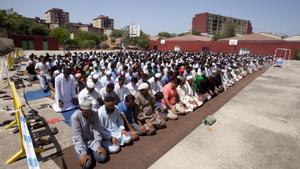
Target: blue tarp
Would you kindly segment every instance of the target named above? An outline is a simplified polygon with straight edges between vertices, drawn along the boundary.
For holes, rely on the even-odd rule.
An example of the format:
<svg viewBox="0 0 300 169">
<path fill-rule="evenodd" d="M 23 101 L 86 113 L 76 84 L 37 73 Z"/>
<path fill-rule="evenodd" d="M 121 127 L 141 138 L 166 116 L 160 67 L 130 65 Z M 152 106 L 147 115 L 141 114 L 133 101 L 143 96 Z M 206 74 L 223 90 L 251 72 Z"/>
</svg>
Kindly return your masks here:
<svg viewBox="0 0 300 169">
<path fill-rule="evenodd" d="M 51 91 L 46 92 L 46 93 L 42 91 L 44 90 L 39 89 L 40 90 L 29 91 L 24 94 L 24 98 L 25 97 L 27 101 L 35 100 L 51 96 Z"/>
<path fill-rule="evenodd" d="M 64 122 L 71 127 L 71 118 L 72 114 L 78 109 L 71 109 L 73 110 L 64 111 L 66 112 L 61 112 L 61 114 L 62 114 L 64 118 Z"/>
</svg>

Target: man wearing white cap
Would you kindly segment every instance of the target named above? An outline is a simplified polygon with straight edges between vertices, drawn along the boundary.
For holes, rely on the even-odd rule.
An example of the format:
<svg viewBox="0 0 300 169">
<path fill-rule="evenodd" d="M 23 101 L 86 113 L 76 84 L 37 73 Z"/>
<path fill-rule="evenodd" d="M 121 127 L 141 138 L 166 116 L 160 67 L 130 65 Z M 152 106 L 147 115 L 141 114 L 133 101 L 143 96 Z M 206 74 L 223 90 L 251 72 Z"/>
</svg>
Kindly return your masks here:
<svg viewBox="0 0 300 169">
<path fill-rule="evenodd" d="M 119 97 L 120 101 L 123 101 L 124 100 L 126 96 L 130 94 L 129 89 L 124 85 L 126 78 L 125 80 L 125 76 L 122 76 L 118 77 L 118 82 L 115 86 L 115 89 L 114 89 L 117 94 Z"/>
<path fill-rule="evenodd" d="M 197 94 L 197 93 L 194 89 L 194 80 L 192 75 L 188 75 L 190 76 L 187 76 L 186 80 L 186 84 L 185 84 L 188 94 L 188 96 L 192 98 L 192 100 L 196 102 L 198 108 L 199 107 L 203 104 L 202 98 Z"/>
<path fill-rule="evenodd" d="M 95 86 L 95 91 L 99 93 L 100 94 L 101 87 L 102 89 L 103 87 L 101 83 L 98 78 L 100 77 L 96 74 L 95 73 L 92 77 L 92 81 L 94 82 Z"/>
<path fill-rule="evenodd" d="M 152 89 L 152 93 L 155 94 L 158 92 L 162 92 L 162 88 L 163 88 L 161 81 L 162 74 L 160 73 L 156 73 L 154 77 L 151 77 L 148 81 L 150 85 L 151 91 Z"/>
<path fill-rule="evenodd" d="M 148 83 L 143 83 L 138 86 L 139 92 L 136 97 L 135 101 L 138 107 L 139 114 L 138 115 L 138 119 L 145 127 L 147 131 L 147 134 L 150 135 L 155 133 L 155 128 L 162 128 L 166 126 L 165 121 L 160 113 L 155 111 L 155 101 L 153 96 L 149 94 L 149 87 Z"/>
<path fill-rule="evenodd" d="M 95 89 L 95 85 L 93 81 L 90 79 L 88 79 L 87 82 L 87 86 L 79 93 L 78 98 L 79 104 L 86 100 L 90 101 L 92 103 L 92 107 L 93 111 L 97 111 L 103 104 L 102 98 L 99 94 Z"/>
<path fill-rule="evenodd" d="M 102 80 L 100 79 L 106 75 L 105 72 L 106 69 L 105 66 L 101 66 L 100 69 L 100 73 L 99 71 L 98 77 L 99 81 Z"/>
<path fill-rule="evenodd" d="M 102 86 L 107 86 L 107 84 L 112 83 L 114 83 L 114 79 L 112 77 L 112 72 L 110 71 L 106 71 L 105 75 L 106 73 L 106 75 L 101 78 L 101 82 Z"/>
<path fill-rule="evenodd" d="M 100 129 L 99 120 L 97 112 L 92 111 L 92 102 L 85 100 L 80 103 L 80 110 L 76 110 L 71 117 L 72 128 L 72 132 L 73 136 L 72 138 L 75 150 L 79 159 L 80 166 L 84 169 L 92 168 L 94 164 L 94 160 L 100 163 L 106 162 L 108 158 L 105 148 L 101 146 L 102 137 L 100 133 Z"/>
<path fill-rule="evenodd" d="M 186 112 L 192 112 L 197 106 L 197 104 L 192 97 L 187 94 L 189 94 L 188 91 L 186 84 L 185 86 L 186 82 L 186 81 L 184 77 L 182 76 L 178 76 L 177 78 L 179 82 L 179 84 L 176 89 L 179 96 L 179 99 L 180 101 L 188 111 Z"/>
<path fill-rule="evenodd" d="M 134 76 L 132 76 L 130 83 L 129 83 L 125 86 L 128 88 L 131 95 L 136 96 L 136 95 L 138 92 L 138 88 L 137 84 L 138 82 L 138 78 Z"/>
<path fill-rule="evenodd" d="M 106 84 L 108 85 L 100 90 L 100 94 L 102 98 L 102 100 L 104 100 L 106 96 L 111 96 L 115 99 L 116 103 L 119 103 L 120 102 L 120 98 L 119 97 L 114 89 L 114 83 L 108 83 L 110 84 Z"/>
</svg>

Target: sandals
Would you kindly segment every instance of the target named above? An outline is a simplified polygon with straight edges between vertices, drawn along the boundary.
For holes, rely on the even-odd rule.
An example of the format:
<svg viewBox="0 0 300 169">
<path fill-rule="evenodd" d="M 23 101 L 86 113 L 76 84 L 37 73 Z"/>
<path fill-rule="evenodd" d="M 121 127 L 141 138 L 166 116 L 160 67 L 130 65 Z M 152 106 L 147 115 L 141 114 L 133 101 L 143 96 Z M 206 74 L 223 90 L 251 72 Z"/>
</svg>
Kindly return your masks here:
<svg viewBox="0 0 300 169">
<path fill-rule="evenodd" d="M 7 95 L 2 95 L 4 96 L 0 96 L 0 98 L 4 98 L 2 99 L 7 98 L 11 98 L 11 96 Z"/>
<path fill-rule="evenodd" d="M 42 109 L 46 108 L 50 106 L 49 104 L 40 104 L 38 108 L 36 109 Z"/>
<path fill-rule="evenodd" d="M 31 126 L 31 129 L 37 129 L 45 126 L 45 124 L 40 122 L 37 123 Z"/>
<path fill-rule="evenodd" d="M 53 142 L 51 138 L 49 137 L 40 137 L 42 138 L 38 138 L 35 142 L 35 145 L 38 146 L 44 146 L 52 143 Z"/>
<path fill-rule="evenodd" d="M 51 131 L 52 135 L 56 135 L 59 131 L 56 127 L 52 128 L 51 127 Z"/>
<path fill-rule="evenodd" d="M 156 131 L 154 127 L 151 123 L 152 122 L 146 121 L 146 123 L 144 125 L 147 131 L 147 134 L 149 135 L 153 135 L 157 132 Z"/>
</svg>

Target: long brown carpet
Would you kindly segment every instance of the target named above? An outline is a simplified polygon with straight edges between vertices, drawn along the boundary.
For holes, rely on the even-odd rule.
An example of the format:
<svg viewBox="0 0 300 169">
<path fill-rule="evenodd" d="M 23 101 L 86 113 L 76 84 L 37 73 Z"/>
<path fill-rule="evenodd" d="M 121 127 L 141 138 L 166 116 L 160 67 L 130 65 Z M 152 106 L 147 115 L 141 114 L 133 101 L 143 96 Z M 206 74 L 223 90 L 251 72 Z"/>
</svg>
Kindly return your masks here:
<svg viewBox="0 0 300 169">
<path fill-rule="evenodd" d="M 110 159 L 107 163 L 103 164 L 97 164 L 95 168 L 106 169 L 143 169 L 147 168 L 152 164 L 173 147 L 186 136 L 195 128 L 199 126 L 202 122 L 205 117 L 214 113 L 219 109 L 226 103 L 234 96 L 251 82 L 257 77 L 261 75 L 268 68 L 265 68 L 254 73 L 244 78 L 235 85 L 211 100 L 207 102 L 201 107 L 195 111 L 185 116 L 179 116 L 179 120 L 173 121 L 169 120 L 167 123 L 167 128 L 158 131 L 156 135 L 152 136 L 147 136 L 141 137 L 141 139 L 130 146 L 122 147 L 122 151 L 117 154 L 110 155 Z M 58 166 L 65 169 L 78 169 L 80 168 L 78 159 L 77 158 L 73 146 L 63 149 L 63 154 L 57 158 L 53 159 Z"/>
</svg>

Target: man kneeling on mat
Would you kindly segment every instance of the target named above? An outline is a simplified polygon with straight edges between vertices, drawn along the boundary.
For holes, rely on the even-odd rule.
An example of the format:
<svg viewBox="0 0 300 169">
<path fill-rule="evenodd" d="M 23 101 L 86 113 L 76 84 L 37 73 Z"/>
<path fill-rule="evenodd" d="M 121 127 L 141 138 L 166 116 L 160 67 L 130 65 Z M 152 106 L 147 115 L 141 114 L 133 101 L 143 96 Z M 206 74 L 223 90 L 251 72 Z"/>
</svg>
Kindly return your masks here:
<svg viewBox="0 0 300 169">
<path fill-rule="evenodd" d="M 85 169 L 93 168 L 95 160 L 100 163 L 106 162 L 108 158 L 105 148 L 101 146 L 102 137 L 100 133 L 100 128 L 98 114 L 97 112 L 92 111 L 92 104 L 89 100 L 85 100 L 80 103 L 80 110 L 76 110 L 72 116 L 71 119 L 72 124 L 73 142 L 75 150 L 79 158 L 81 167 Z"/>
<path fill-rule="evenodd" d="M 105 105 L 104 105 L 98 109 L 98 114 L 100 125 L 101 125 L 100 130 L 103 137 L 103 146 L 111 153 L 116 153 L 120 150 L 120 146 L 122 146 L 131 143 L 131 135 L 125 129 L 124 122 L 122 117 L 117 107 L 116 106 L 116 100 L 113 96 L 109 95 L 104 98 L 104 101 Z"/>
</svg>

